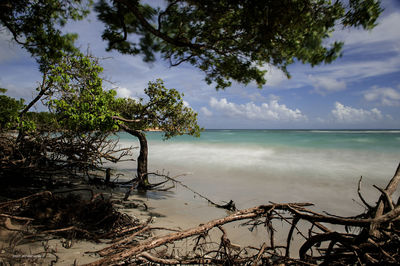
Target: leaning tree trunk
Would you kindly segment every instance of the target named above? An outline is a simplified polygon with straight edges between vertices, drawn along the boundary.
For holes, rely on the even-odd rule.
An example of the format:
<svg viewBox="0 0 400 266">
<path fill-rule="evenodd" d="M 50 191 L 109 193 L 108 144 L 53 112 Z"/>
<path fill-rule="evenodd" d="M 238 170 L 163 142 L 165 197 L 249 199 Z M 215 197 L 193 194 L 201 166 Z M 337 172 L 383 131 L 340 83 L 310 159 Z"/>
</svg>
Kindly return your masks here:
<svg viewBox="0 0 400 266">
<path fill-rule="evenodd" d="M 19 116 L 22 122 L 22 120 L 23 116 L 29 111 L 31 107 L 35 105 L 49 89 L 51 87 L 52 83 L 53 82 L 48 82 L 50 83 L 46 84 L 47 73 L 49 72 L 45 71 L 43 75 L 42 85 L 41 83 L 39 94 L 28 104 L 25 107 L 19 114 Z M 17 141 L 18 143 L 22 139 L 24 135 L 24 131 L 23 127 L 20 127 L 18 134 Z"/>
<path fill-rule="evenodd" d="M 145 189 L 149 186 L 148 175 L 148 146 L 146 137 L 144 133 L 140 131 L 135 130 L 133 135 L 137 137 L 139 139 L 140 145 L 140 152 L 139 156 L 137 160 L 137 175 L 139 180 L 138 187 L 140 189 Z"/>
<path fill-rule="evenodd" d="M 124 125 L 120 125 L 126 132 L 138 138 L 140 145 L 140 153 L 138 158 L 137 159 L 137 169 L 138 185 L 138 189 L 145 189 L 149 187 L 148 174 L 148 146 L 146 137 L 144 133 L 138 130 L 135 130 L 131 129 Z"/>
</svg>

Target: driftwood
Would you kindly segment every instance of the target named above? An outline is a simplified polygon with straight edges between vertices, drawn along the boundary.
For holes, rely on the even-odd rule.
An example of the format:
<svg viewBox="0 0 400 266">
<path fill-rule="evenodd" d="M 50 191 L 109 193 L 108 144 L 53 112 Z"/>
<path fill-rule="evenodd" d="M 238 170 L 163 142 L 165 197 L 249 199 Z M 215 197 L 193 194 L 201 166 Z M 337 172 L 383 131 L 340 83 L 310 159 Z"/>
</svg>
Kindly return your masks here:
<svg viewBox="0 0 400 266">
<path fill-rule="evenodd" d="M 159 264 L 208 264 L 285 265 L 306 265 L 329 264 L 341 265 L 358 264 L 362 265 L 367 264 L 396 265 L 400 264 L 400 209 L 399 200 L 395 203 L 391 198 L 400 180 L 400 164 L 395 174 L 385 189 L 381 191 L 381 195 L 375 207 L 368 205 L 361 195 L 359 182 L 358 194 L 367 207 L 368 212 L 355 217 L 340 217 L 332 215 L 318 213 L 309 209 L 313 205 L 309 203 L 295 203 L 263 205 L 235 212 L 224 218 L 213 220 L 194 228 L 154 237 L 140 241 L 128 236 L 118 240 L 118 244 L 114 244 L 98 252 L 104 258 L 86 265 L 112 265 L 124 263 L 134 263 L 147 262 Z M 262 225 L 268 228 L 270 238 L 258 248 L 254 247 L 239 248 L 231 243 L 225 231 L 222 226 L 236 221 L 240 221 L 251 228 Z M 200 239 L 205 239 L 208 233 L 215 228 L 221 231 L 222 235 L 218 245 L 215 249 L 203 250 L 202 255 L 194 252 L 178 256 L 159 251 L 160 247 L 182 240 L 192 238 L 197 238 L 194 251 L 200 246 Z M 274 221 L 281 221 L 289 223 L 290 227 L 285 245 L 276 245 L 274 237 Z M 306 239 L 294 257 L 290 257 L 291 242 L 295 231 Z M 304 234 L 298 227 L 300 223 L 309 224 L 308 234 Z M 343 231 L 331 231 L 329 225 L 343 225 Z M 147 224 L 142 230 L 151 231 L 151 227 Z M 140 234 L 140 230 L 135 232 L 131 235 L 136 237 Z M 348 228 L 353 228 L 352 232 L 357 232 L 352 234 Z"/>
</svg>

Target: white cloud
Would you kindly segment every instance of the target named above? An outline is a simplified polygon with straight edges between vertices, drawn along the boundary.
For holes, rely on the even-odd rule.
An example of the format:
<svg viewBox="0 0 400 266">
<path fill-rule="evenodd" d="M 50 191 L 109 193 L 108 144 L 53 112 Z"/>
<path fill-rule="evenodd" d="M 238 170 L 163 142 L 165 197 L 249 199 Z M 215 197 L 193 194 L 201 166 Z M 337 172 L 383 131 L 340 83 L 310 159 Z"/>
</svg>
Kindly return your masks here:
<svg viewBox="0 0 400 266">
<path fill-rule="evenodd" d="M 373 121 L 382 120 L 384 117 L 379 109 L 375 108 L 374 108 L 370 110 L 358 109 L 348 106 L 346 106 L 338 102 L 335 103 L 335 107 L 336 108 L 331 111 L 334 117 L 337 121 L 337 122 L 344 123 L 358 123 L 369 122 Z"/>
<path fill-rule="evenodd" d="M 333 39 L 345 41 L 346 46 L 354 46 L 358 52 L 365 52 L 366 49 L 375 53 L 378 52 L 388 52 L 388 50 L 396 50 L 399 46 L 400 36 L 400 32 L 396 26 L 400 24 L 400 12 L 395 12 L 387 16 L 382 16 L 376 27 L 371 31 L 367 32 L 361 29 L 341 30 L 335 32 Z M 374 52 L 374 47 L 368 45 L 377 43 L 379 42 L 384 44 L 386 48 L 385 51 L 376 50 L 376 48 Z"/>
<path fill-rule="evenodd" d="M 266 85 L 267 87 L 270 86 L 274 87 L 280 85 L 280 84 L 288 79 L 286 75 L 279 69 L 273 66 L 269 65 L 261 68 L 263 70 L 267 70 L 267 72 L 264 76 L 264 77 L 267 81 Z"/>
<path fill-rule="evenodd" d="M 315 92 L 320 93 L 318 94 L 324 95 L 327 93 L 345 90 L 346 88 L 346 83 L 342 80 L 337 80 L 337 79 L 325 76 L 320 76 L 316 77 L 316 76 L 309 75 L 308 77 L 315 89 Z"/>
<path fill-rule="evenodd" d="M 125 98 L 129 98 L 131 95 L 131 91 L 125 87 L 118 87 L 114 90 L 116 90 L 117 94 L 118 97 Z"/>
<path fill-rule="evenodd" d="M 399 106 L 400 104 L 400 93 L 399 91 L 389 87 L 382 88 L 375 86 L 370 89 L 363 92 L 364 99 L 368 101 L 376 101 L 380 102 L 381 105 L 388 106 Z"/>
<path fill-rule="evenodd" d="M 248 94 L 244 93 L 243 92 L 243 96 L 248 98 L 252 101 L 257 102 L 264 101 L 266 100 L 266 96 L 265 98 L 261 93 L 257 91 L 258 92 Z"/>
<path fill-rule="evenodd" d="M 400 55 L 398 55 L 385 60 L 356 61 L 346 63 L 336 64 L 328 66 L 324 66 L 319 72 L 318 70 L 319 75 L 328 76 L 335 79 L 339 79 L 349 81 L 358 81 L 366 78 L 379 76 L 396 72 L 400 69 Z"/>
<path fill-rule="evenodd" d="M 200 109 L 203 114 L 208 117 L 211 117 L 213 113 L 205 107 L 201 107 L 201 109 Z"/>
<path fill-rule="evenodd" d="M 395 25 L 400 25 L 400 12 L 395 12 L 389 15 L 381 17 L 378 25 L 371 31 L 366 31 L 362 29 L 349 29 L 343 30 L 339 29 L 335 31 L 331 41 L 335 40 L 344 41 L 345 44 L 343 53 L 345 58 L 350 60 L 345 60 L 339 59 L 331 65 L 327 65 L 322 68 L 318 68 L 312 71 L 318 74 L 318 77 L 328 77 L 333 80 L 337 80 L 337 83 L 333 82 L 331 89 L 343 89 L 344 81 L 348 84 L 352 82 L 357 82 L 367 78 L 390 74 L 398 72 L 400 68 L 400 32 Z"/>
<path fill-rule="evenodd" d="M 307 120 L 306 116 L 302 114 L 300 110 L 298 109 L 293 110 L 286 107 L 286 105 L 278 103 L 278 100 L 274 99 L 271 100 L 267 103 L 262 103 L 261 105 L 257 105 L 251 102 L 244 104 L 237 104 L 232 102 L 228 102 L 226 98 L 219 100 L 213 97 L 210 100 L 210 106 L 215 109 L 221 112 L 225 115 L 236 118 L 246 118 L 252 120 L 261 120 L 278 121 L 282 120 L 284 121 L 303 120 Z"/>
</svg>

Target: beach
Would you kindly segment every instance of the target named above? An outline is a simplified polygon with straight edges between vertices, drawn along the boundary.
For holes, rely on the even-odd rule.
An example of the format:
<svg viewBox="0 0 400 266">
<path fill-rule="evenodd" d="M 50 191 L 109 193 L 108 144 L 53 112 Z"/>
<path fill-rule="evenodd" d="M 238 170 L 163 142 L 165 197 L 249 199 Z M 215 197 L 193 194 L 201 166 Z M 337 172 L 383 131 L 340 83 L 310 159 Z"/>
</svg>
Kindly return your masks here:
<svg viewBox="0 0 400 266">
<path fill-rule="evenodd" d="M 285 131 L 263 130 L 210 130 L 202 133 L 200 138 L 185 136 L 162 142 L 160 132 L 147 132 L 149 143 L 149 172 L 165 172 L 172 177 L 177 176 L 180 181 L 216 202 L 234 200 L 238 208 L 245 208 L 269 202 L 316 202 L 318 208 L 328 211 L 333 211 L 339 215 L 351 215 L 360 211 L 360 205 L 352 200 L 357 198 L 357 184 L 361 176 L 363 177 L 362 190 L 366 197 L 374 201 L 379 193 L 372 185 L 383 187 L 393 175 L 400 160 L 400 131 L 301 131 L 289 130 Z M 208 205 L 205 201 L 197 197 L 191 192 L 179 186 L 169 192 L 149 192 L 146 197 L 157 202 L 163 200 L 164 204 L 173 206 L 178 202 L 195 204 L 200 209 Z M 124 162 L 117 165 L 118 170 L 124 172 L 127 180 L 135 175 L 135 162 Z M 120 137 L 122 145 L 137 145 L 136 139 L 122 133 Z"/>
<path fill-rule="evenodd" d="M 357 196 L 357 185 L 362 175 L 361 194 L 372 204 L 376 202 L 380 193 L 373 185 L 384 187 L 392 177 L 400 160 L 400 131 L 344 130 L 329 131 L 325 130 L 209 130 L 202 133 L 200 139 L 187 136 L 178 137 L 167 141 L 162 141 L 160 132 L 147 132 L 149 143 L 149 171 L 163 173 L 176 178 L 195 191 L 220 204 L 233 200 L 239 210 L 267 203 L 309 202 L 315 204 L 314 210 L 342 216 L 355 216 L 366 210 Z M 152 191 L 142 194 L 134 193 L 132 197 L 140 198 L 146 202 L 154 213 L 156 225 L 171 227 L 190 228 L 210 220 L 226 216 L 226 211 L 212 206 L 208 202 L 182 186 L 178 185 L 168 192 Z M 234 238 L 246 244 L 259 242 L 263 233 L 249 232 L 246 228 L 236 231 L 231 229 Z M 125 179 L 132 179 L 135 173 L 135 162 L 118 163 L 118 170 L 125 174 Z M 120 136 L 122 145 L 137 145 L 136 140 L 122 133 Z M 395 194 L 393 198 L 397 199 L 399 195 Z"/>
<path fill-rule="evenodd" d="M 384 187 L 393 175 L 400 160 L 400 131 L 351 131 L 235 130 L 207 130 L 198 138 L 183 136 L 166 141 L 162 140 L 161 132 L 147 132 L 149 144 L 149 171 L 167 175 L 181 182 L 186 186 L 176 184 L 174 188 L 164 191 L 132 192 L 128 203 L 138 204 L 137 208 L 126 208 L 123 203 L 114 205 L 118 210 L 137 218 L 143 223 L 152 216 L 152 226 L 182 230 L 198 226 L 211 220 L 221 218 L 231 214 L 226 210 L 213 206 L 205 198 L 222 205 L 233 199 L 238 210 L 264 204 L 298 202 L 309 202 L 315 204 L 312 210 L 343 216 L 355 216 L 365 211 L 357 195 L 357 187 L 360 177 L 363 177 L 361 191 L 365 199 L 374 205 L 381 193 L 373 185 Z M 99 250 L 107 245 L 84 241 L 75 242 L 71 249 L 63 248 L 60 240 L 53 240 L 48 243 L 53 248 L 57 248 L 58 261 L 56 265 L 72 265 L 75 260 L 79 264 L 90 262 L 100 258 L 84 252 Z M 267 230 L 263 225 L 252 231 L 236 222 L 225 227 L 232 243 L 241 247 L 248 246 L 260 247 L 266 239 Z M 113 165 L 112 180 L 118 177 L 118 181 L 130 180 L 135 176 L 136 162 L 129 161 Z M 285 222 L 274 225 L 280 229 L 275 235 L 277 243 L 283 243 L 286 239 L 289 228 Z M 120 133 L 120 146 L 138 146 L 137 140 L 126 134 Z M 119 201 L 123 196 L 124 189 L 113 190 L 108 188 L 99 191 Z M 41 241 L 20 248 L 28 250 L 26 255 L 43 249 Z M 176 248 L 187 249 L 190 243 L 183 241 L 176 244 Z M 296 250 L 302 242 L 298 237 L 292 244 L 292 249 Z M 210 234 L 216 238 L 220 238 L 220 231 Z M 169 231 L 155 231 L 157 235 L 165 234 Z M 150 177 L 151 182 L 160 181 L 155 177 Z M 51 261 L 51 257 L 40 261 L 44 263 Z M 399 195 L 395 194 L 393 198 L 397 199 Z"/>
</svg>

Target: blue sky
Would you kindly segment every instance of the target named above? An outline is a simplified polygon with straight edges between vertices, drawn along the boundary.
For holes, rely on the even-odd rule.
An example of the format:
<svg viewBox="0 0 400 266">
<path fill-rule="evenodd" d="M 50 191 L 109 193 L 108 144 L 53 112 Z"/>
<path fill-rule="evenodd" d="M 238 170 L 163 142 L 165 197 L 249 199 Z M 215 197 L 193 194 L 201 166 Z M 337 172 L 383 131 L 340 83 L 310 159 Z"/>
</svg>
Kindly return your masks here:
<svg viewBox="0 0 400 266">
<path fill-rule="evenodd" d="M 400 128 L 400 0 L 383 0 L 385 10 L 379 20 L 379 25 L 370 32 L 359 29 L 345 30 L 338 29 L 329 41 L 340 40 L 345 42 L 343 56 L 331 64 L 312 67 L 297 62 L 289 67 L 292 78 L 288 80 L 279 70 L 269 66 L 264 66 L 269 70 L 267 74 L 268 83 L 259 90 L 255 84 L 246 85 L 235 84 L 223 91 L 216 91 L 214 87 L 206 84 L 203 73 L 189 65 L 170 68 L 167 63 L 160 60 L 149 64 L 143 62 L 141 57 L 126 56 L 113 52 L 105 52 L 105 44 L 101 39 L 102 25 L 92 14 L 89 19 L 82 22 L 68 24 L 64 31 L 79 33 L 78 44 L 82 50 L 90 49 L 93 55 L 103 58 L 101 62 L 105 70 L 104 77 L 113 83 L 107 83 L 106 87 L 116 89 L 120 97 L 144 97 L 143 91 L 149 81 L 162 78 L 167 88 L 174 88 L 185 94 L 184 101 L 199 113 L 199 124 L 206 128 L 274 128 L 367 129 L 381 129 Z M 37 64 L 28 54 L 10 41 L 10 35 L 4 30 L 0 30 L 0 86 L 9 90 L 8 95 L 29 100 L 35 96 L 35 89 L 41 78 Z"/>
</svg>

